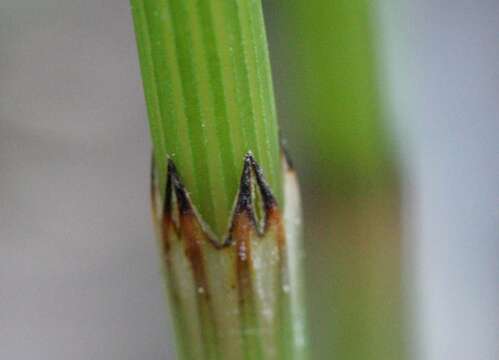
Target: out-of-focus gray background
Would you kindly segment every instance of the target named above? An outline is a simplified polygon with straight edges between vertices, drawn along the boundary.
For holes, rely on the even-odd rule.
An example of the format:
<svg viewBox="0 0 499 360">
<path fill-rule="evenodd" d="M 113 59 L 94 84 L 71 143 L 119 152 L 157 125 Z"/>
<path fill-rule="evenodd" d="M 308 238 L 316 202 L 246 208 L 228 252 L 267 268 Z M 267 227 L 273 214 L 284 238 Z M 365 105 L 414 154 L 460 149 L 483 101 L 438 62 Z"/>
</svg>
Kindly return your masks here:
<svg viewBox="0 0 499 360">
<path fill-rule="evenodd" d="M 411 349 L 415 359 L 471 359 L 490 360 L 499 358 L 499 48 L 499 1 L 433 1 L 408 1 L 406 6 L 389 1 L 381 2 L 380 15 L 385 38 L 384 66 L 390 98 L 404 159 L 405 195 L 405 255 L 408 296 L 414 305 L 411 316 L 413 332 Z"/>
<path fill-rule="evenodd" d="M 129 6 L 127 1 L 84 1 L 3 1 L 0 5 L 0 344 L 0 359 L 172 359 L 160 268 L 149 213 L 148 183 L 150 144 Z"/>
<path fill-rule="evenodd" d="M 108 0 L 3 0 L 0 6 L 0 359 L 172 359 L 159 262 L 149 217 L 148 183 L 150 144 L 128 1 Z M 423 360 L 460 359 L 493 360 L 499 358 L 499 111 L 499 4 L 495 1 L 410 1 L 406 6 L 382 0 L 379 12 L 383 49 L 381 54 L 387 98 L 396 120 L 393 126 L 402 155 L 405 209 L 405 286 L 412 305 L 410 335 L 413 358 Z"/>
</svg>

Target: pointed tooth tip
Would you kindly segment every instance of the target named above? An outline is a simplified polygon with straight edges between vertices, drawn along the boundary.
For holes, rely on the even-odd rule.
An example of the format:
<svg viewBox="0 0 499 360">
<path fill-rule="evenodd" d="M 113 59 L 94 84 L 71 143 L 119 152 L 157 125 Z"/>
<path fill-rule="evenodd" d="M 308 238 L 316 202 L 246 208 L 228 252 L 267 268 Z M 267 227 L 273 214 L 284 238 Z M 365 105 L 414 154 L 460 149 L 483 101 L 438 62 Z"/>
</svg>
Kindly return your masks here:
<svg viewBox="0 0 499 360">
<path fill-rule="evenodd" d="M 174 162 L 171 158 L 168 158 L 167 162 L 168 178 L 169 178 L 173 181 L 173 185 L 177 188 L 178 187 L 184 187 L 183 184 L 180 179 L 177 168 Z"/>
<path fill-rule="evenodd" d="M 245 155 L 245 160 L 249 159 L 251 159 L 249 160 L 254 159 L 254 156 L 251 150 L 248 150 Z"/>
<path fill-rule="evenodd" d="M 277 201 L 269 185 L 265 179 L 262 168 L 260 166 L 257 162 L 253 160 L 252 164 L 254 171 L 257 183 L 260 193 L 262 197 L 264 207 L 266 211 L 268 211 L 273 208 L 277 207 Z"/>
<path fill-rule="evenodd" d="M 248 151 L 245 156 L 244 158 L 243 169 L 243 174 L 246 172 L 250 170 L 251 166 L 254 161 L 254 157 L 251 151 Z"/>
<path fill-rule="evenodd" d="M 252 182 L 256 181 L 257 190 L 261 195 L 265 215 L 264 228 L 266 228 L 268 223 L 274 223 L 274 212 L 279 210 L 277 201 L 270 187 L 266 181 L 261 167 L 254 157 L 251 151 L 248 151 L 245 156 L 240 180 L 239 189 L 227 239 L 225 245 L 231 242 L 230 239 L 235 231 L 239 231 L 250 226 L 254 230 L 258 228 L 255 216 Z M 196 214 L 191 200 L 178 172 L 176 165 L 172 159 L 168 157 L 167 162 L 168 171 L 163 213 L 163 217 L 172 217 L 173 207 L 176 202 L 176 208 L 179 212 L 179 216 L 191 214 L 197 218 L 200 214 Z M 198 218 L 199 221 L 203 220 Z M 175 196 L 176 201 L 173 198 Z"/>
<path fill-rule="evenodd" d="M 168 171 L 172 171 L 176 173 L 176 167 L 173 161 L 170 157 L 168 157 L 167 162 Z"/>
</svg>

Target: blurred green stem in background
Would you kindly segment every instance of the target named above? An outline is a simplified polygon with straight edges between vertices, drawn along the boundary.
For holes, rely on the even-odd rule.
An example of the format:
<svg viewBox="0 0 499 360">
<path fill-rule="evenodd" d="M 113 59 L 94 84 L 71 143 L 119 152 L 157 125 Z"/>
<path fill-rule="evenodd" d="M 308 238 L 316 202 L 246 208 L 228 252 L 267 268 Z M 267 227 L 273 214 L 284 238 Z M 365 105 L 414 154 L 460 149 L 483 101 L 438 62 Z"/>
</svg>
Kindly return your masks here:
<svg viewBox="0 0 499 360">
<path fill-rule="evenodd" d="M 362 360 L 399 360 L 404 358 L 401 299 L 400 228 L 400 194 L 397 161 L 385 122 L 386 114 L 381 103 L 377 64 L 373 2 L 365 0 L 318 0 L 268 3 L 268 14 L 275 22 L 269 33 L 272 46 L 277 46 L 275 64 L 284 64 L 283 73 L 277 72 L 277 83 L 288 90 L 288 98 L 278 99 L 279 109 L 284 119 L 296 119 L 283 124 L 290 143 L 303 150 L 296 153 L 296 160 L 303 176 L 306 229 L 305 233 L 309 275 L 307 283 L 313 291 L 309 291 L 312 348 L 315 359 Z"/>
</svg>

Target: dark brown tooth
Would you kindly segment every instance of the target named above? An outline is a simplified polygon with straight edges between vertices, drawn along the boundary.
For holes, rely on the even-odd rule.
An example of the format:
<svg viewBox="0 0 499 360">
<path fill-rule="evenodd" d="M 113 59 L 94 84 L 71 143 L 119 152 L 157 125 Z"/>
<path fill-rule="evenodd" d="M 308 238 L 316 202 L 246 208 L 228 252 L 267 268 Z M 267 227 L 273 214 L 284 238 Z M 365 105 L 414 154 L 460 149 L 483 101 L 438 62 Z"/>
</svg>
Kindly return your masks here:
<svg viewBox="0 0 499 360">
<path fill-rule="evenodd" d="M 278 210 L 277 201 L 264 177 L 263 172 L 251 153 L 249 153 L 245 156 L 243 169 L 240 182 L 238 197 L 229 235 L 229 237 L 226 243 L 232 243 L 232 238 L 236 238 L 235 233 L 237 223 L 241 223 L 240 214 L 244 214 L 247 218 L 245 222 L 250 225 L 257 230 L 257 222 L 253 208 L 252 187 L 253 176 L 255 177 L 259 193 L 260 192 L 265 212 L 265 220 L 264 231 L 272 223 L 276 221 L 276 211 Z"/>
<path fill-rule="evenodd" d="M 168 171 L 166 182 L 163 205 L 162 224 L 161 222 L 162 230 L 162 241 L 163 249 L 165 253 L 167 262 L 169 262 L 168 255 L 171 247 L 170 240 L 171 233 L 171 229 L 173 225 L 172 214 L 172 194 L 171 187 L 172 189 L 170 173 Z M 151 165 L 154 167 L 154 164 Z"/>
<path fill-rule="evenodd" d="M 169 158 L 168 163 L 168 171 L 166 183 L 165 188 L 164 198 L 163 211 L 164 216 L 170 216 L 171 218 L 172 210 L 172 168 L 174 169 L 175 168 L 172 161 Z"/>
<path fill-rule="evenodd" d="M 254 215 L 252 204 L 252 164 L 253 160 L 252 156 L 249 152 L 245 157 L 240 183 L 238 197 L 235 212 L 233 216 L 229 237 L 229 241 L 234 242 L 236 250 L 236 270 L 238 282 L 239 299 L 243 303 L 251 292 L 251 243 L 250 241 L 252 233 L 256 230 L 256 221 Z"/>
<path fill-rule="evenodd" d="M 176 167 L 170 158 L 168 161 L 168 178 L 171 179 L 172 185 L 173 185 L 177 201 L 178 208 L 180 213 L 181 214 L 192 211 L 192 206 L 188 197 L 184 186 L 179 177 Z"/>
<path fill-rule="evenodd" d="M 277 207 L 277 201 L 272 193 L 270 187 L 266 181 L 264 177 L 263 172 L 261 168 L 252 156 L 251 158 L 251 162 L 255 175 L 259 190 L 261 194 L 265 210 L 268 211 Z"/>
<path fill-rule="evenodd" d="M 207 291 L 207 282 L 204 267 L 202 244 L 207 241 L 207 236 L 198 220 L 198 218 L 194 211 L 184 186 L 181 181 L 177 171 L 176 167 L 170 158 L 168 161 L 168 175 L 166 191 L 167 202 L 171 205 L 165 205 L 171 214 L 172 208 L 172 194 L 174 190 L 179 213 L 179 227 L 180 235 L 184 242 L 185 253 L 190 261 L 197 287 Z M 205 291 L 203 296 L 208 297 L 208 293 Z"/>
<path fill-rule="evenodd" d="M 251 230 L 248 228 L 256 228 L 256 222 L 252 206 L 252 175 L 251 171 L 252 165 L 252 158 L 251 154 L 247 154 L 244 159 L 243 168 L 239 188 L 237 201 L 232 219 L 228 236 L 223 246 L 227 246 L 234 243 L 234 241 L 238 241 L 241 231 L 245 232 Z M 235 245 L 239 247 L 239 244 Z"/>
<path fill-rule="evenodd" d="M 244 161 L 243 169 L 240 181 L 238 197 L 235 212 L 238 213 L 244 213 L 242 212 L 252 213 L 252 205 L 251 182 L 251 166 L 252 158 L 250 154 L 246 154 Z"/>
<path fill-rule="evenodd" d="M 238 195 L 228 235 L 225 242 L 221 243 L 217 241 L 204 231 L 197 214 L 194 209 L 184 185 L 181 180 L 174 162 L 168 158 L 168 171 L 165 189 L 163 208 L 163 232 L 166 237 L 171 225 L 177 233 L 182 229 L 181 218 L 188 214 L 191 215 L 196 219 L 199 226 L 199 230 L 203 232 L 206 239 L 217 248 L 222 248 L 231 245 L 237 237 L 234 233 L 237 231 L 236 227 L 242 225 L 252 227 L 252 230 L 261 235 L 261 231 L 265 231 L 271 225 L 279 222 L 280 214 L 278 207 L 277 201 L 264 177 L 262 169 L 256 161 L 252 154 L 248 153 L 244 159 L 243 168 L 240 180 Z M 253 195 L 253 186 L 252 182 L 256 180 L 257 190 L 261 195 L 265 216 L 264 225 L 261 230 L 257 225 L 257 220 L 255 216 Z M 176 209 L 173 208 L 176 201 Z"/>
</svg>

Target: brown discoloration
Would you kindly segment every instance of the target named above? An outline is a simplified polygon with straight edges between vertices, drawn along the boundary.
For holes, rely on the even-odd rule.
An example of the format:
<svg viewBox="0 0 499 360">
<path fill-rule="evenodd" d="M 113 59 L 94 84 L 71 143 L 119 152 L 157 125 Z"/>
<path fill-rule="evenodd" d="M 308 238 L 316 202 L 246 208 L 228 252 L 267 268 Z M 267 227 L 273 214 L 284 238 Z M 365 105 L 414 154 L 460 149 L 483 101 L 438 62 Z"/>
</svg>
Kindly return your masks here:
<svg viewBox="0 0 499 360">
<path fill-rule="evenodd" d="M 266 211 L 268 211 L 273 208 L 277 208 L 277 201 L 264 177 L 262 169 L 251 155 L 249 155 L 251 163 L 255 176 L 258 186 L 260 192 L 262 196 L 263 204 Z"/>
<path fill-rule="evenodd" d="M 240 213 L 235 216 L 234 227 L 234 231 L 233 235 L 235 240 L 236 259 L 235 263 L 237 278 L 237 282 L 240 302 L 245 301 L 252 290 L 252 285 L 251 274 L 253 269 L 251 265 L 252 263 L 251 245 L 250 241 L 254 230 L 251 220 L 247 213 Z"/>
<path fill-rule="evenodd" d="M 165 254 L 166 257 L 168 258 L 170 252 L 171 246 L 170 240 L 171 234 L 174 229 L 173 223 L 170 217 L 168 216 L 164 216 L 163 219 L 161 226 L 162 224 L 162 238 L 161 236 L 163 250 Z"/>
<path fill-rule="evenodd" d="M 289 288 L 289 269 L 287 265 L 286 235 L 284 225 L 284 217 L 277 201 L 264 177 L 263 170 L 249 152 L 245 157 L 236 201 L 227 235 L 223 240 L 215 238 L 196 210 L 172 160 L 168 160 L 164 197 L 160 196 L 158 179 L 153 166 L 151 186 L 151 196 L 156 227 L 160 236 L 166 270 L 168 289 L 174 310 L 178 312 L 179 326 L 187 326 L 182 319 L 186 313 L 200 320 L 199 329 L 207 353 L 216 353 L 221 340 L 227 335 L 227 321 L 233 326 L 240 326 L 241 342 L 256 349 L 262 345 L 253 330 L 270 325 L 261 308 L 262 302 L 266 304 L 277 296 L 279 302 L 287 301 L 289 290 L 277 290 Z M 222 318 L 218 312 L 225 311 L 223 306 L 224 294 L 215 291 L 229 285 L 233 290 L 228 295 L 231 303 L 239 307 L 229 321 L 226 313 Z M 262 273 L 254 273 L 257 265 L 260 271 L 269 272 L 274 279 L 269 283 L 262 281 Z M 261 291 L 279 291 L 279 294 L 265 294 Z M 289 169 L 283 159 L 283 170 L 288 173 Z M 256 354 L 264 355 L 265 350 L 254 350 Z M 189 303 L 188 309 L 183 302 L 186 298 Z M 272 334 L 275 329 L 265 328 Z M 220 264 L 217 258 L 220 254 Z"/>
<path fill-rule="evenodd" d="M 220 241 L 210 236 L 210 232 L 205 230 L 205 226 L 194 208 L 172 160 L 168 159 L 168 172 L 163 205 L 163 212 L 162 217 L 164 230 L 173 227 L 178 234 L 182 229 L 182 223 L 181 218 L 187 216 L 193 216 L 205 240 L 217 249 L 225 248 L 233 245 L 235 237 L 233 233 L 238 221 L 238 214 L 245 213 L 248 217 L 251 225 L 259 236 L 262 236 L 268 228 L 282 221 L 281 213 L 277 201 L 264 177 L 263 171 L 250 152 L 245 157 L 242 175 L 240 181 L 238 196 L 229 232 L 224 241 Z M 265 216 L 263 229 L 258 229 L 254 208 L 252 189 L 254 179 L 256 181 L 257 189 L 261 195 L 265 212 Z M 156 190 L 155 181 L 153 180 L 151 194 L 153 204 L 157 195 L 154 195 Z M 179 219 L 178 224 L 175 220 L 174 211 L 178 211 L 178 215 Z M 176 204 L 176 210 L 174 207 L 174 201 L 173 196 L 175 196 Z M 153 212 L 156 213 L 157 206 L 154 206 Z M 155 175 L 153 170 L 153 179 Z"/>
<path fill-rule="evenodd" d="M 283 217 L 281 213 L 276 206 L 267 212 L 267 217 L 266 224 L 267 228 L 266 231 L 275 231 L 276 237 L 275 236 L 279 250 L 284 250 L 286 243 L 286 237 Z"/>
<path fill-rule="evenodd" d="M 263 171 L 250 152 L 245 157 L 236 201 L 227 235 L 223 241 L 212 236 L 207 226 L 197 212 L 172 160 L 168 160 L 167 173 L 163 200 L 159 194 L 157 177 L 153 169 L 151 195 L 153 204 L 153 212 L 160 235 L 168 281 L 169 292 L 173 306 L 179 312 L 180 326 L 182 317 L 181 313 L 187 311 L 201 321 L 199 330 L 207 353 L 216 353 L 221 339 L 225 336 L 224 319 L 221 323 L 219 313 L 222 299 L 215 289 L 220 289 L 220 284 L 210 283 L 222 281 L 235 290 L 230 295 L 231 301 L 239 303 L 233 324 L 240 325 L 241 341 L 255 349 L 255 354 L 264 354 L 263 348 L 259 350 L 260 341 L 252 331 L 268 324 L 261 312 L 261 275 L 255 273 L 255 261 L 266 262 L 259 271 L 269 271 L 279 278 L 272 281 L 278 288 L 268 291 L 275 291 L 289 287 L 284 220 L 277 201 L 264 177 Z M 219 278 L 216 272 L 219 265 L 215 262 L 218 253 L 225 269 Z M 182 308 L 181 301 L 188 298 L 196 308 Z M 185 288 L 185 280 L 190 278 L 190 287 Z M 262 259 L 253 259 L 256 254 L 263 255 Z M 279 292 L 279 296 L 284 298 L 287 294 Z M 180 270 L 172 267 L 181 264 Z M 183 278 L 183 272 L 187 272 L 187 278 Z M 267 249 L 272 253 L 261 253 Z M 284 169 L 288 170 L 283 160 Z"/>
<path fill-rule="evenodd" d="M 202 248 L 203 245 L 210 242 L 195 213 L 187 193 L 180 179 L 173 161 L 168 160 L 168 173 L 165 196 L 163 222 L 165 227 L 164 231 L 165 245 L 169 247 L 169 236 L 170 232 L 165 230 L 170 227 L 175 227 L 175 223 L 173 220 L 173 194 L 175 194 L 177 209 L 179 216 L 179 223 L 176 231 L 179 237 L 184 243 L 184 249 L 186 256 L 190 262 L 199 295 L 209 298 L 208 287 L 204 264 L 204 260 Z"/>
<path fill-rule="evenodd" d="M 174 227 L 172 215 L 172 185 L 171 178 L 172 177 L 168 176 L 165 191 L 165 199 L 163 205 L 162 228 L 162 241 L 163 249 L 167 258 L 167 262 L 169 262 L 168 258 L 171 246 L 170 241 L 171 232 L 174 231 Z"/>
<path fill-rule="evenodd" d="M 192 268 L 198 294 L 209 298 L 208 284 L 205 269 L 203 251 L 202 247 L 204 242 L 206 242 L 205 235 L 200 226 L 195 216 L 192 212 L 187 212 L 182 214 L 180 219 L 181 239 L 186 242 L 184 244 L 185 253 L 190 262 Z"/>
<path fill-rule="evenodd" d="M 186 213 L 194 211 L 193 210 L 191 203 L 184 186 L 180 179 L 179 175 L 173 162 L 170 158 L 168 161 L 168 180 L 170 183 L 170 189 L 167 183 L 167 189 L 168 193 L 164 197 L 172 196 L 174 191 L 176 198 L 177 202 L 178 210 L 181 214 Z M 171 213 L 171 206 L 170 211 Z"/>
<path fill-rule="evenodd" d="M 197 287 L 202 290 L 199 294 L 209 298 L 208 286 L 203 253 L 204 246 L 210 246 L 214 249 L 221 250 L 235 251 L 235 268 L 241 296 L 251 290 L 251 275 L 253 270 L 251 266 L 251 240 L 261 238 L 267 231 L 275 231 L 279 249 L 285 247 L 285 234 L 282 215 L 275 198 L 266 181 L 262 170 L 252 155 L 248 153 L 244 159 L 244 164 L 239 186 L 238 196 L 228 234 L 223 242 L 213 238 L 205 228 L 204 224 L 195 210 L 172 160 L 168 159 L 168 171 L 165 190 L 164 200 L 162 205 L 162 214 L 157 214 L 157 209 L 161 207 L 153 205 L 153 216 L 160 219 L 162 244 L 167 264 L 171 246 L 172 236 L 176 236 L 182 242 L 186 256 L 189 260 Z M 262 204 L 265 214 L 263 229 L 258 227 L 254 209 L 254 202 L 252 190 L 254 180 L 257 190 L 261 195 Z M 158 201 L 156 174 L 153 169 L 151 195 L 154 204 Z"/>
<path fill-rule="evenodd" d="M 162 250 L 167 255 L 170 249 L 170 231 L 174 230 L 170 213 L 171 196 L 167 195 L 163 204 L 161 202 L 161 197 L 159 189 L 159 181 L 155 164 L 154 153 L 151 158 L 151 186 L 150 190 L 151 202 L 151 208 L 154 226 L 160 237 Z M 171 194 L 171 183 L 168 179 L 166 194 Z M 163 205 L 166 209 L 160 210 Z"/>
<path fill-rule="evenodd" d="M 256 222 L 252 206 L 251 177 L 252 157 L 246 156 L 241 177 L 239 191 L 234 215 L 232 221 L 228 239 L 230 243 L 234 243 L 236 254 L 236 268 L 239 296 L 241 303 L 247 298 L 247 294 L 251 292 L 251 263 L 251 239 L 253 234 L 256 230 Z"/>
<path fill-rule="evenodd" d="M 255 177 L 261 194 L 265 211 L 265 222 L 263 232 L 267 232 L 272 230 L 273 228 L 276 233 L 276 240 L 278 243 L 278 247 L 282 250 L 285 246 L 285 234 L 284 223 L 281 211 L 279 209 L 277 201 L 272 192 L 264 177 L 262 169 L 254 159 L 252 159 L 252 165 L 255 173 Z M 284 154 L 287 164 L 289 165 L 289 160 Z M 283 154 L 285 153 L 283 147 Z"/>
</svg>

